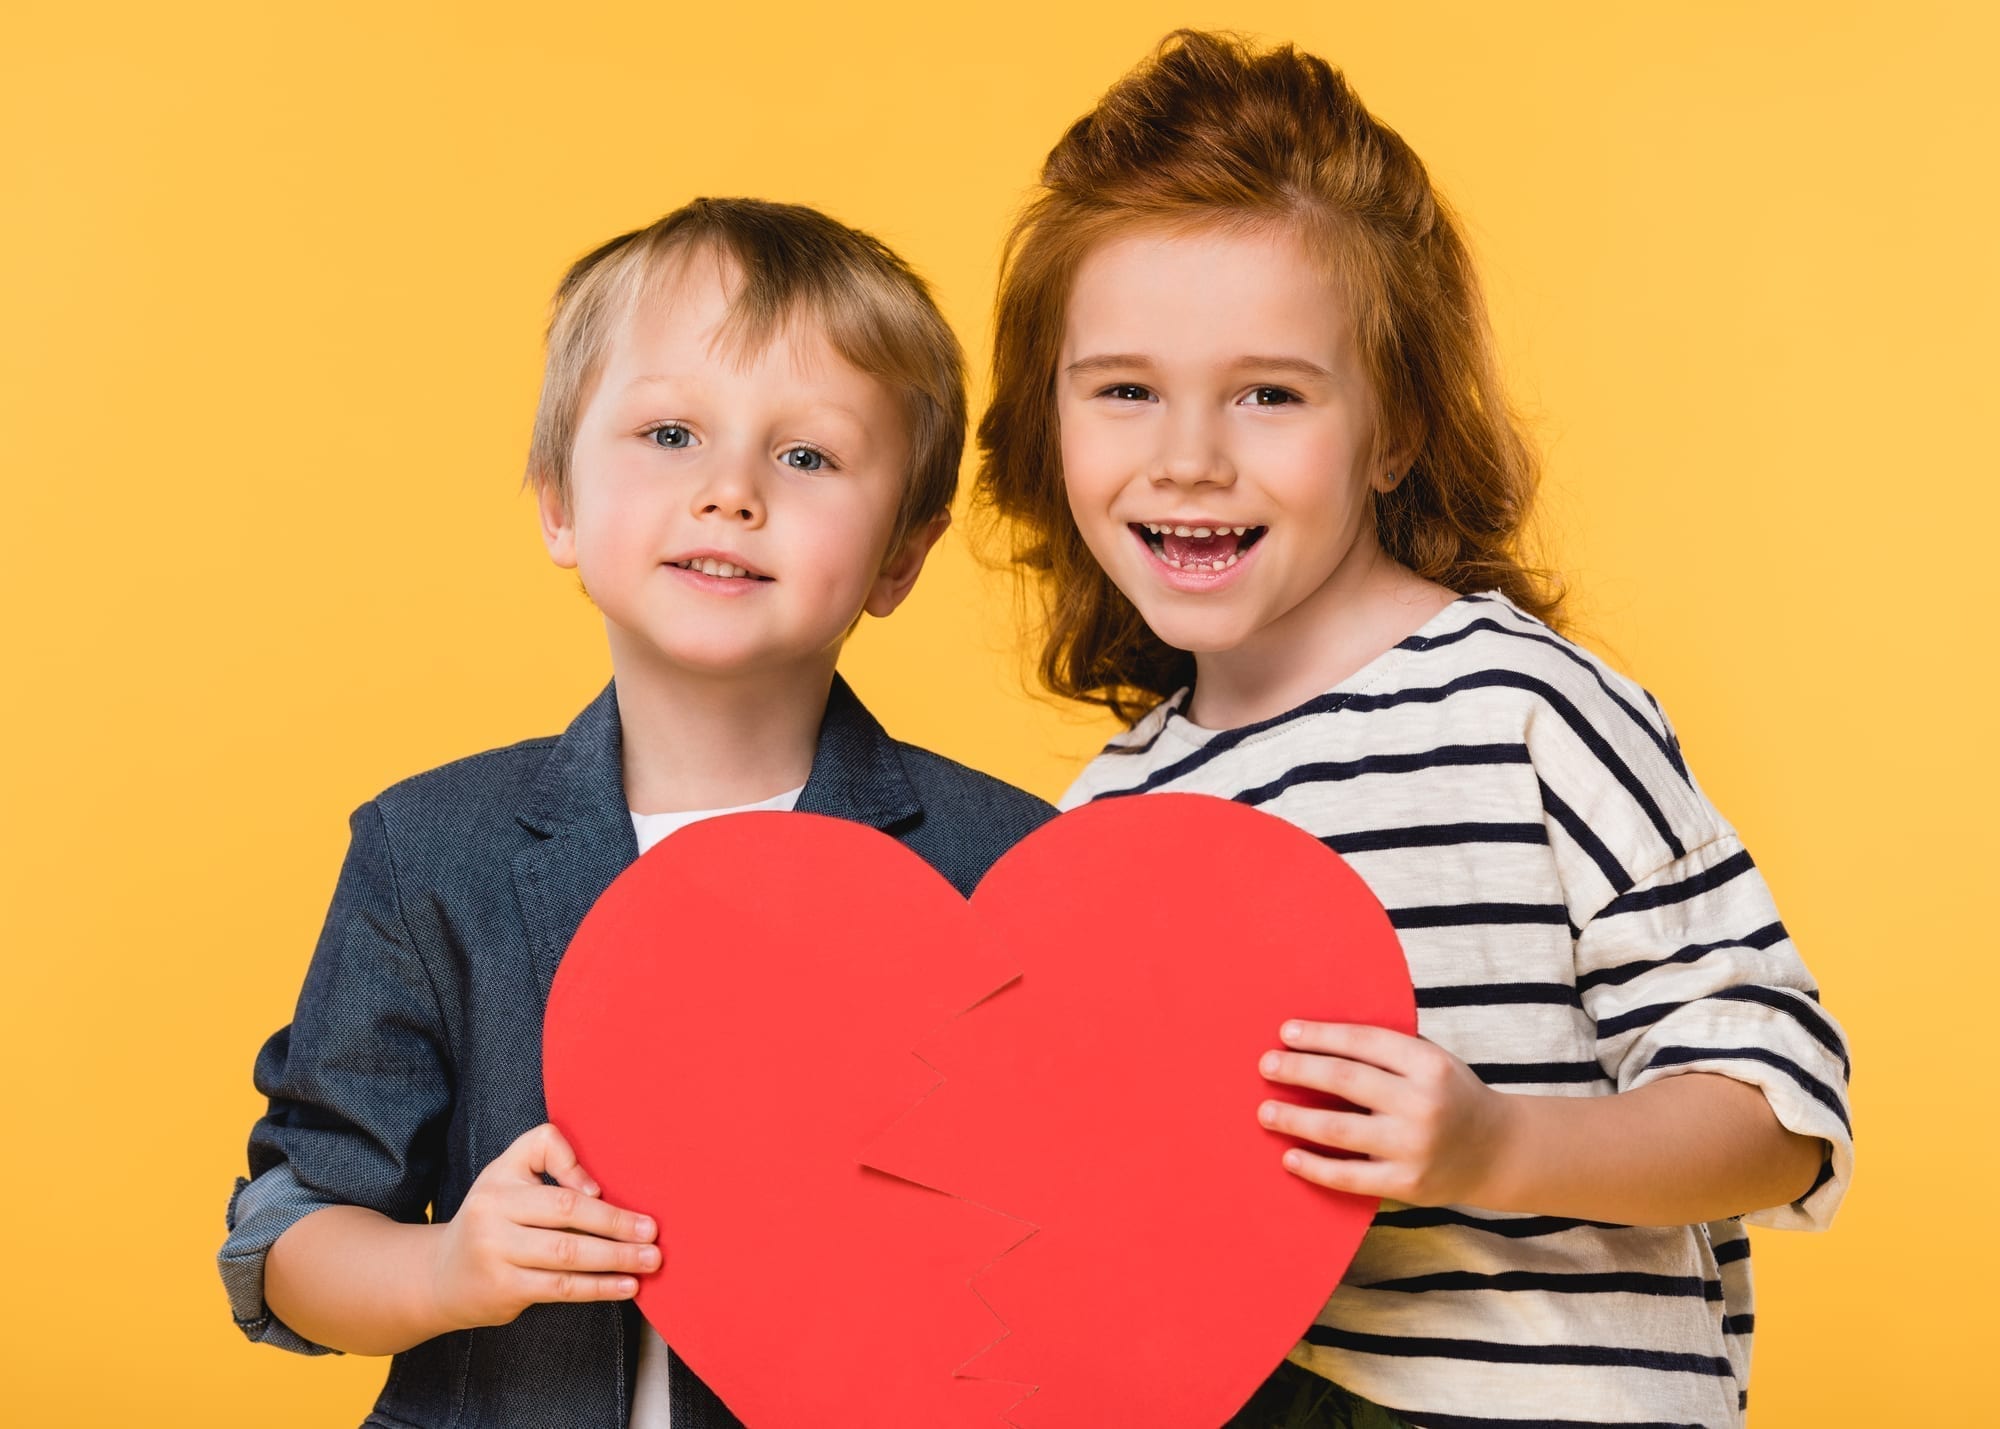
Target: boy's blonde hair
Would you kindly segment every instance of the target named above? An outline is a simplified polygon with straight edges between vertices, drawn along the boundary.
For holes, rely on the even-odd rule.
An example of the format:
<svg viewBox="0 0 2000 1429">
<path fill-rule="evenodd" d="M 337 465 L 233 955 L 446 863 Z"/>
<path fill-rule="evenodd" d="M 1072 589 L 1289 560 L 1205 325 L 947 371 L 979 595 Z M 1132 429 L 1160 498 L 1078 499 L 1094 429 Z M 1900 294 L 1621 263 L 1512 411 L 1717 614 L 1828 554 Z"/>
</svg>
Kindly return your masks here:
<svg viewBox="0 0 2000 1429">
<path fill-rule="evenodd" d="M 921 278 L 882 242 L 808 207 L 749 199 L 699 198 L 636 231 L 611 240 L 573 264 L 552 300 L 545 369 L 525 480 L 538 491 L 553 490 L 567 512 L 570 502 L 570 465 L 579 420 L 621 326 L 650 289 L 689 257 L 705 251 L 728 261 L 741 276 L 727 322 L 728 339 L 753 352 L 801 316 L 816 321 L 831 346 L 854 368 L 888 385 L 904 407 L 911 449 L 909 469 L 890 549 L 894 550 L 911 531 L 948 512 L 955 493 L 967 424 L 963 352 Z"/>
</svg>

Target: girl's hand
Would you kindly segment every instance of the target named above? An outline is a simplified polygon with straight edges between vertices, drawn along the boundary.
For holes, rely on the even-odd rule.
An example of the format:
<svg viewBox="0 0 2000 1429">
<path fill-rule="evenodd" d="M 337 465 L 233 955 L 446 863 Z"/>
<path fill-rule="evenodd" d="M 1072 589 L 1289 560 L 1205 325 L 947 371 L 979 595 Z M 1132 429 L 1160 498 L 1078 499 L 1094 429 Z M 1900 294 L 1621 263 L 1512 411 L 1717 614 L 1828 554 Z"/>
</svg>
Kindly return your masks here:
<svg viewBox="0 0 2000 1429">
<path fill-rule="evenodd" d="M 439 1314 L 450 1324 L 465 1328 L 510 1323 L 531 1303 L 629 1299 L 638 1291 L 637 1275 L 657 1270 L 661 1262 L 653 1219 L 603 1203 L 596 1183 L 585 1173 L 570 1146 L 552 1124 L 543 1123 L 520 1136 L 476 1178 L 456 1215 L 441 1229 L 432 1279 Z M 541 1180 L 544 1171 L 559 1183 L 551 1187 Z"/>
<path fill-rule="evenodd" d="M 1270 1080 L 1332 1094 L 1356 1106 L 1354 1111 L 1318 1110 L 1283 1101 L 1267 1101 L 1258 1109 L 1261 1124 L 1299 1139 L 1359 1154 L 1363 1159 L 1322 1156 L 1295 1147 L 1284 1152 L 1284 1167 L 1309 1181 L 1337 1190 L 1420 1205 L 1485 1204 L 1509 1136 L 1509 1096 L 1487 1088 L 1461 1059 L 1421 1038 L 1367 1025 L 1289 1022 L 1280 1033 L 1290 1050 L 1266 1052 L 1259 1069 Z"/>
</svg>

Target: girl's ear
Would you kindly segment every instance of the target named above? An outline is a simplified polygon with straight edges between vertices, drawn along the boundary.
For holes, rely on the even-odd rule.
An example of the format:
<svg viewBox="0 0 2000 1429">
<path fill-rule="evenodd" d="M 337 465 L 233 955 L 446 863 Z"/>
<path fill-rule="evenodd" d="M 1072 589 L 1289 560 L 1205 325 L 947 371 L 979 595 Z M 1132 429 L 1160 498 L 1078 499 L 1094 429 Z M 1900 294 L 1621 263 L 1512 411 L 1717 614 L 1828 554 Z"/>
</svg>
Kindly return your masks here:
<svg viewBox="0 0 2000 1429">
<path fill-rule="evenodd" d="M 1405 436 L 1385 445 L 1378 451 L 1374 469 L 1370 477 L 1371 488 L 1378 494 L 1387 495 L 1406 479 L 1421 447 L 1421 438 Z"/>
<path fill-rule="evenodd" d="M 551 559 L 559 568 L 573 569 L 577 567 L 573 516 L 553 482 L 538 479 L 536 485 L 540 524 L 545 544 Z"/>
<path fill-rule="evenodd" d="M 881 618 L 889 615 L 901 604 L 915 584 L 929 552 L 950 525 L 951 516 L 947 511 L 908 533 L 899 548 L 890 554 L 872 585 L 863 608 L 866 613 Z"/>
</svg>

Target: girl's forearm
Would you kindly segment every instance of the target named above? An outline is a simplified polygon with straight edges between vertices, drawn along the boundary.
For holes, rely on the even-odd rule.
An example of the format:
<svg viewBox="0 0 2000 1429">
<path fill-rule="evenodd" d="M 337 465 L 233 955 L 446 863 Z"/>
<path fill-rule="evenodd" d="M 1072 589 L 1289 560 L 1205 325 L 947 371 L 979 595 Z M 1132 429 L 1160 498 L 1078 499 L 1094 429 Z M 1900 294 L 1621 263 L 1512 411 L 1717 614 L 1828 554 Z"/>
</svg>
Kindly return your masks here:
<svg viewBox="0 0 2000 1429">
<path fill-rule="evenodd" d="M 1644 1225 L 1682 1225 L 1719 1219 L 1789 1202 L 1806 1193 L 1821 1165 L 1825 1143 L 1784 1129 L 1758 1088 L 1717 1073 L 1687 1073 L 1613 1096 L 1578 1098 L 1500 1094 L 1498 1101 L 1507 1122 L 1488 1189 L 1475 1203 L 1493 1209 Z"/>
<path fill-rule="evenodd" d="M 370 1355 L 394 1354 L 459 1326 L 444 1322 L 434 1292 L 437 1237 L 444 1226 L 402 1224 L 371 1210 L 354 1206 L 330 1206 L 302 1218 L 280 1236 L 265 1261 L 265 1301 L 277 1317 L 305 1339 L 345 1352 Z"/>
</svg>

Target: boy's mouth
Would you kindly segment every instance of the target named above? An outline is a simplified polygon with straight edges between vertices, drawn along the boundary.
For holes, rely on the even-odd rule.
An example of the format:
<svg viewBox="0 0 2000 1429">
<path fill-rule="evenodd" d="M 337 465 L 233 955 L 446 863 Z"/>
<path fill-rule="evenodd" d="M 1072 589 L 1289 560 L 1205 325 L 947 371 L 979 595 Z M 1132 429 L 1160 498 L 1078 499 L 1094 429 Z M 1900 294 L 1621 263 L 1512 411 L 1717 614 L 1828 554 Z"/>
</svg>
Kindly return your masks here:
<svg viewBox="0 0 2000 1429">
<path fill-rule="evenodd" d="M 1269 529 L 1263 526 L 1199 526 L 1145 522 L 1127 523 L 1161 562 L 1173 568 L 1194 571 L 1220 571 L 1234 565 Z"/>
<path fill-rule="evenodd" d="M 727 562 L 704 557 L 666 562 L 676 568 L 695 572 L 712 577 L 727 579 L 743 579 L 755 581 L 769 581 L 773 578 Z"/>
</svg>

